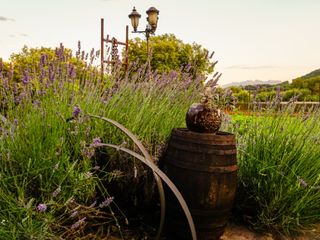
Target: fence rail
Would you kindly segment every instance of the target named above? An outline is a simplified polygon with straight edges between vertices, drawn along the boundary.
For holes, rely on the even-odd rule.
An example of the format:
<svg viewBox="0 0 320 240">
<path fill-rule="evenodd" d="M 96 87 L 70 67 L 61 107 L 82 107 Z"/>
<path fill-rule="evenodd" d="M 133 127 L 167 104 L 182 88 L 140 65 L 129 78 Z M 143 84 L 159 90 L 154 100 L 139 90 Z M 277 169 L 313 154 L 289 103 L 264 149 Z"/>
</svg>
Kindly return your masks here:
<svg viewBox="0 0 320 240">
<path fill-rule="evenodd" d="M 280 108 L 280 109 L 289 105 L 290 104 L 294 106 L 294 111 L 297 112 L 301 110 L 302 109 L 308 110 L 311 108 L 320 108 L 320 102 L 281 102 L 277 104 L 276 107 Z M 266 109 L 270 107 L 271 106 L 275 106 L 273 102 L 273 104 L 269 102 L 254 102 L 256 103 L 250 102 L 246 102 L 248 103 L 237 103 L 236 106 L 237 110 L 242 111 L 251 111 L 258 107 L 260 109 Z"/>
</svg>

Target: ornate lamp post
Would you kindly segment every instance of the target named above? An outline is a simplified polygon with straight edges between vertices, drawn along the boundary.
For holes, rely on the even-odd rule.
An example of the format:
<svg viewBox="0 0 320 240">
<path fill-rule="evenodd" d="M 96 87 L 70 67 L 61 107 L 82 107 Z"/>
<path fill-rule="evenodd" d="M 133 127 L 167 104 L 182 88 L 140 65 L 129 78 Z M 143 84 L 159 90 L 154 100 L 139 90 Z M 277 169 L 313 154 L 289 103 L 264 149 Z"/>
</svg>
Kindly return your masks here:
<svg viewBox="0 0 320 240">
<path fill-rule="evenodd" d="M 149 42 L 149 38 L 151 34 L 154 34 L 157 28 L 158 19 L 159 11 L 154 7 L 150 7 L 146 12 L 148 16 L 147 19 L 148 24 L 147 25 L 145 30 L 143 31 L 138 31 L 137 29 L 139 24 L 139 20 L 141 17 L 141 16 L 134 7 L 132 11 L 128 16 L 131 20 L 131 23 L 134 30 L 132 33 L 141 33 L 145 34 L 147 43 L 147 50 L 148 58 L 147 56 L 148 66 L 150 70 L 150 61 Z"/>
</svg>

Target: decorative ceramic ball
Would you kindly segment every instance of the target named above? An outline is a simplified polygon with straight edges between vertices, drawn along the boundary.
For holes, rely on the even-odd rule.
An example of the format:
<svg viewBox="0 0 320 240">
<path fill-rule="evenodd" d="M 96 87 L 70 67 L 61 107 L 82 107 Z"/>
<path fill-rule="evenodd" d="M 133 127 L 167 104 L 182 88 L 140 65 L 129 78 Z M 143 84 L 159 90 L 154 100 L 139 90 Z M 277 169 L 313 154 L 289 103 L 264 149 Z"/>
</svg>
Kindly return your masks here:
<svg viewBox="0 0 320 240">
<path fill-rule="evenodd" d="M 222 118 L 220 109 L 213 107 L 208 107 L 207 105 L 200 103 L 196 103 L 192 104 L 188 111 L 186 115 L 186 120 L 187 128 L 191 131 L 202 133 L 214 133 L 218 131 L 220 127 L 222 122 Z"/>
</svg>

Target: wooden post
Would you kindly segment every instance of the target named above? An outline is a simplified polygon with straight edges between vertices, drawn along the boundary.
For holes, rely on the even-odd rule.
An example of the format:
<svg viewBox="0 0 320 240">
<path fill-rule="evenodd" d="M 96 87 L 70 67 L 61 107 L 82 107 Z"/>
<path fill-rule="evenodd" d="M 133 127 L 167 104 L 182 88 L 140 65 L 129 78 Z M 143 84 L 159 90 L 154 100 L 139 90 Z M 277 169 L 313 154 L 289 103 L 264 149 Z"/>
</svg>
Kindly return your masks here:
<svg viewBox="0 0 320 240">
<path fill-rule="evenodd" d="M 104 67 L 105 63 L 108 64 L 114 64 L 115 62 L 113 59 L 109 60 L 105 60 L 104 49 L 104 44 L 113 43 L 113 39 L 114 38 L 110 39 L 108 34 L 106 38 L 104 38 L 104 20 L 105 19 L 101 18 L 101 49 L 100 53 L 101 59 L 101 81 L 102 81 L 104 76 L 104 72 L 105 68 Z M 126 66 L 125 65 L 125 70 L 127 70 L 128 64 L 128 52 L 129 32 L 129 28 L 127 24 L 126 29 L 126 38 L 125 42 L 123 42 L 116 40 L 116 43 L 120 45 L 124 45 L 125 47 L 125 56 L 124 63 Z"/>
<path fill-rule="evenodd" d="M 101 81 L 103 81 L 104 71 L 104 20 L 105 19 L 101 18 L 101 49 L 100 53 L 101 59 L 101 67 L 100 65 L 101 71 Z"/>
<path fill-rule="evenodd" d="M 125 60 L 125 66 L 126 64 L 125 68 L 126 72 L 128 68 L 128 50 L 129 52 L 128 48 L 129 34 L 129 28 L 127 24 L 126 29 L 126 40 L 125 44 L 126 42 L 125 49 L 125 55 L 126 53 Z"/>
</svg>

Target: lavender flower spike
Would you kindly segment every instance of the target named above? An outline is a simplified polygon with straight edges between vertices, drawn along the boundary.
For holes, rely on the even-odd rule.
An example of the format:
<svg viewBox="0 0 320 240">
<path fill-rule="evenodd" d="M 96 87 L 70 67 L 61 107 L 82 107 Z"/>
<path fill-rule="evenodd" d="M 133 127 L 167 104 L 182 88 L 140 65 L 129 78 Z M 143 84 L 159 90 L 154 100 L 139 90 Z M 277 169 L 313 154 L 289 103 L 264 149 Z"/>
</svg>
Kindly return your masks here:
<svg viewBox="0 0 320 240">
<path fill-rule="evenodd" d="M 41 204 L 38 205 L 36 209 L 40 212 L 45 212 L 47 208 L 46 204 L 41 203 Z"/>
<path fill-rule="evenodd" d="M 299 183 L 303 188 L 307 188 L 308 186 L 307 182 L 301 177 L 299 176 L 297 176 L 297 179 Z"/>
<path fill-rule="evenodd" d="M 30 77 L 28 72 L 26 71 L 22 79 L 22 83 L 26 85 L 27 84 L 30 82 Z"/>
<path fill-rule="evenodd" d="M 81 225 L 85 223 L 86 217 L 83 217 L 83 218 L 74 223 L 71 227 L 71 229 L 76 229 L 80 227 Z"/>
<path fill-rule="evenodd" d="M 84 178 L 87 179 L 88 179 L 92 177 L 93 173 L 89 172 L 85 172 L 87 173 L 84 173 Z"/>
<path fill-rule="evenodd" d="M 100 144 L 101 143 L 101 139 L 98 137 L 97 137 L 93 139 L 93 145 Z"/>
<path fill-rule="evenodd" d="M 76 211 L 72 212 L 72 214 L 70 216 L 70 218 L 73 218 L 77 216 L 79 212 L 77 211 Z"/>
<path fill-rule="evenodd" d="M 103 202 L 99 204 L 99 208 L 103 208 L 109 206 L 113 201 L 114 197 L 108 197 L 108 198 L 103 201 Z"/>
<path fill-rule="evenodd" d="M 88 207 L 92 208 L 95 207 L 95 206 L 97 202 L 96 200 Z"/>
<path fill-rule="evenodd" d="M 72 117 L 74 118 L 77 118 L 79 115 L 81 111 L 80 107 L 76 106 L 76 108 L 75 106 L 72 113 Z"/>
<path fill-rule="evenodd" d="M 52 194 L 53 197 L 57 197 L 58 195 L 61 191 L 61 186 L 59 186 Z"/>
</svg>

